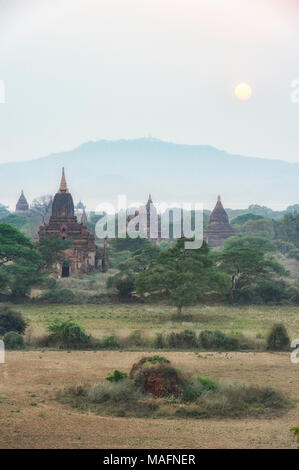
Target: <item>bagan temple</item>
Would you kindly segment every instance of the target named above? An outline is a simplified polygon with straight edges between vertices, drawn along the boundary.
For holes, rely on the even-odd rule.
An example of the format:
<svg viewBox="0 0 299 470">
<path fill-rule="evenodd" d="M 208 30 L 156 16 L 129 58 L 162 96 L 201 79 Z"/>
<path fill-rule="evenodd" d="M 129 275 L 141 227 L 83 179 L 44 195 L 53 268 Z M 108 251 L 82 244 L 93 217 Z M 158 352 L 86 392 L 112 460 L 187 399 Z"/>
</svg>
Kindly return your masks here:
<svg viewBox="0 0 299 470">
<path fill-rule="evenodd" d="M 19 198 L 16 205 L 15 213 L 19 215 L 26 215 L 29 211 L 29 205 L 23 191 L 23 189 Z"/>
<path fill-rule="evenodd" d="M 86 227 L 87 219 L 85 211 L 83 209 L 82 219 L 79 223 L 75 214 L 73 199 L 68 189 L 63 167 L 60 186 L 58 191 L 54 197 L 52 205 L 52 212 L 48 223 L 41 224 L 35 240 L 38 241 L 44 237 L 58 236 L 61 240 L 72 239 L 72 246 L 66 250 L 66 259 L 62 265 L 57 264 L 56 273 L 57 277 L 69 277 L 76 273 L 86 274 L 93 270 L 97 269 L 104 272 L 107 270 L 107 263 L 106 244 L 104 240 L 104 247 L 102 251 L 96 246 L 94 234 Z"/>
<path fill-rule="evenodd" d="M 229 223 L 228 216 L 222 204 L 220 195 L 218 195 L 217 202 L 210 216 L 209 224 L 206 229 L 204 234 L 204 238 L 208 244 L 212 248 L 221 246 L 226 239 L 235 235 L 234 230 Z"/>
</svg>

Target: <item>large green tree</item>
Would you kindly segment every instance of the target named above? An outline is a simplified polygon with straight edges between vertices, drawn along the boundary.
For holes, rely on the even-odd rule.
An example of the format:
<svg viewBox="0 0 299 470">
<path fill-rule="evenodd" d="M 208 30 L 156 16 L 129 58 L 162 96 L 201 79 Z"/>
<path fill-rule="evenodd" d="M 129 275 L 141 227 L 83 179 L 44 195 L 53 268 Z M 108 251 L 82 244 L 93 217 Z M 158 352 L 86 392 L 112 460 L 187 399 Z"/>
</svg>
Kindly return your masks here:
<svg viewBox="0 0 299 470">
<path fill-rule="evenodd" d="M 270 281 L 277 274 L 285 274 L 284 268 L 274 259 L 273 254 L 276 250 L 275 245 L 267 239 L 259 237 L 232 237 L 225 241 L 223 250 L 215 255 L 220 270 L 230 275 L 231 281 L 231 295 L 232 301 L 236 301 L 240 293 L 245 290 L 261 281 Z"/>
<path fill-rule="evenodd" d="M 287 214 L 281 219 L 278 230 L 278 238 L 286 242 L 290 242 L 294 244 L 299 249 L 299 212 L 295 212 Z"/>
<path fill-rule="evenodd" d="M 137 293 L 156 298 L 167 297 L 171 303 L 177 307 L 178 315 L 181 315 L 184 306 L 193 305 L 202 300 L 206 297 L 208 293 L 217 292 L 227 288 L 227 276 L 217 272 L 216 268 L 210 255 L 208 245 L 204 242 L 202 248 L 195 250 L 186 250 L 184 246 L 186 239 L 179 239 L 173 248 L 161 253 L 146 270 L 142 271 L 137 277 L 136 282 L 136 289 Z"/>
<path fill-rule="evenodd" d="M 42 256 L 35 247 L 31 240 L 10 225 L 6 224 L 0 223 L 0 292 L 6 294 L 10 294 L 16 297 L 23 296 L 30 293 L 31 287 L 42 281 L 42 276 L 41 272 L 43 263 Z"/>
</svg>

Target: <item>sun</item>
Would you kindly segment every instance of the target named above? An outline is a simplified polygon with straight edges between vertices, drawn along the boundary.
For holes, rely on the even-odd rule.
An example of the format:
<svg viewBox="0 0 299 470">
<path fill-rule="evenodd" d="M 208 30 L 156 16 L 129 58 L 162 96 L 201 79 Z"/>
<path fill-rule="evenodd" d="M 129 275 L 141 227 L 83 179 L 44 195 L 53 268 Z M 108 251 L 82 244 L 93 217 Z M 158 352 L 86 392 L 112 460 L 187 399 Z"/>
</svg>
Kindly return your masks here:
<svg viewBox="0 0 299 470">
<path fill-rule="evenodd" d="M 252 95 L 252 89 L 250 85 L 246 83 L 241 83 L 237 85 L 235 89 L 235 95 L 237 99 L 244 101 L 246 101 L 250 99 Z"/>
</svg>

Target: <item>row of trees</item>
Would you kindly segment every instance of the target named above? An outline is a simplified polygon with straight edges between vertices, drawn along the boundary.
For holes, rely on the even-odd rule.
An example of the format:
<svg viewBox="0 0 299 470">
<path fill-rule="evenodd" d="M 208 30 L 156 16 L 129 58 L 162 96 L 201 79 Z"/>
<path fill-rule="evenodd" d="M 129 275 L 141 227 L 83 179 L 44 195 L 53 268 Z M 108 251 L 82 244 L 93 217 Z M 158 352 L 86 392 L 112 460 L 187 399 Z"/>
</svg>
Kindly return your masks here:
<svg viewBox="0 0 299 470">
<path fill-rule="evenodd" d="M 113 286 L 117 288 L 122 298 L 128 298 L 134 290 L 138 295 L 151 299 L 166 299 L 176 306 L 180 315 L 184 306 L 191 305 L 204 301 L 211 300 L 215 301 L 248 302 L 256 301 L 265 302 L 273 300 L 278 302 L 291 296 L 281 277 L 287 274 L 283 266 L 276 261 L 274 256 L 276 249 L 275 245 L 266 239 L 259 237 L 234 237 L 227 240 L 222 251 L 212 253 L 205 242 L 200 250 L 185 250 L 184 245 L 185 240 L 181 239 L 172 247 L 168 249 L 162 249 L 147 242 L 142 248 L 133 253 L 131 257 L 119 264 L 120 272 L 108 280 L 108 287 Z"/>
</svg>

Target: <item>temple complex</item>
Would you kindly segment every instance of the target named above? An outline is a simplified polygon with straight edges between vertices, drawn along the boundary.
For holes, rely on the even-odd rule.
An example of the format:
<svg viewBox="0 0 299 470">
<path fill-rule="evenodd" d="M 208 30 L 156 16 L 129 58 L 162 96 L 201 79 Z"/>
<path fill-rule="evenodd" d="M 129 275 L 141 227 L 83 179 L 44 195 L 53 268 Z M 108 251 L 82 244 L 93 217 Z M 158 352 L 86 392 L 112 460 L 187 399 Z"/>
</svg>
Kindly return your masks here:
<svg viewBox="0 0 299 470">
<path fill-rule="evenodd" d="M 65 251 L 66 255 L 66 259 L 62 265 L 56 265 L 56 273 L 57 277 L 67 277 L 71 276 L 75 273 L 87 273 L 95 269 L 103 271 L 107 271 L 106 246 L 104 242 L 104 250 L 100 251 L 95 242 L 94 234 L 86 228 L 87 218 L 84 208 L 80 224 L 75 216 L 73 198 L 68 189 L 65 177 L 64 169 L 63 168 L 60 187 L 53 200 L 52 207 L 52 212 L 48 223 L 41 224 L 35 240 L 38 241 L 44 237 L 49 237 L 55 235 L 62 239 L 72 239 L 72 246 Z"/>
<path fill-rule="evenodd" d="M 218 196 L 216 205 L 211 214 L 209 223 L 206 229 L 204 234 L 204 238 L 208 244 L 212 247 L 217 247 L 221 246 L 226 239 L 235 235 L 234 230 L 229 223 L 228 215 L 223 207 L 220 196 Z"/>
<path fill-rule="evenodd" d="M 22 189 L 21 194 L 16 205 L 15 213 L 19 215 L 25 215 L 29 213 L 29 205 L 23 191 Z"/>
</svg>

